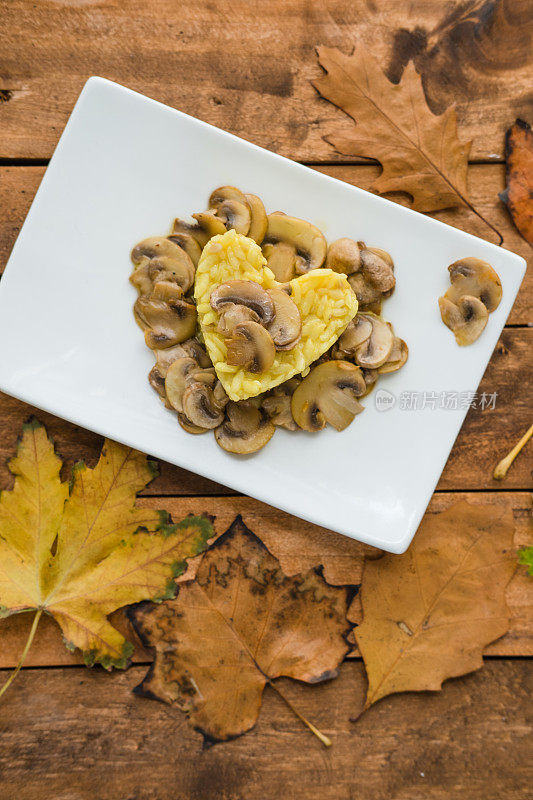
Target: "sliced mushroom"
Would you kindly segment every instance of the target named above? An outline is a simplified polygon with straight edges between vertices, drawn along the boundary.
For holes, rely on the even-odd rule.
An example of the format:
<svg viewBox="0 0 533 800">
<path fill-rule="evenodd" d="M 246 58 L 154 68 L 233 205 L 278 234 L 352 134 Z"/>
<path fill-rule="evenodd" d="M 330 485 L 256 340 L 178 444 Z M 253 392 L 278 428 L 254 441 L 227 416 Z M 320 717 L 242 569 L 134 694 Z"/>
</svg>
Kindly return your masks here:
<svg viewBox="0 0 533 800">
<path fill-rule="evenodd" d="M 321 267 L 326 257 L 327 243 L 321 231 L 315 226 L 304 220 L 275 212 L 268 216 L 268 226 L 264 242 L 277 246 L 279 242 L 292 246 L 295 252 L 293 260 L 293 269 L 300 274 L 305 273 L 312 269 Z M 272 260 L 272 253 L 270 250 L 270 256 L 267 260 Z M 278 280 L 287 280 L 290 278 L 278 278 Z"/>
<path fill-rule="evenodd" d="M 363 376 L 366 385 L 366 389 L 362 397 L 366 396 L 371 392 L 375 385 L 379 376 L 379 373 L 377 369 L 369 369 L 363 368 L 362 371 Z"/>
<path fill-rule="evenodd" d="M 211 429 L 218 427 L 224 421 L 224 412 L 223 408 L 219 406 L 214 397 L 213 389 L 203 382 L 196 381 L 191 383 L 186 387 L 182 398 L 183 414 L 192 424 L 202 428 Z"/>
<path fill-rule="evenodd" d="M 442 321 L 454 333 L 457 343 L 461 346 L 466 346 L 473 343 L 480 336 L 488 321 L 488 310 L 482 301 L 476 297 L 466 295 L 459 298 L 458 303 L 454 303 L 445 296 L 439 298 L 439 305 Z"/>
<path fill-rule="evenodd" d="M 156 364 L 149 373 L 148 378 L 149 383 L 163 400 L 166 400 L 165 382 L 165 378 L 160 370 L 158 365 Z"/>
<path fill-rule="evenodd" d="M 201 249 L 203 249 L 212 236 L 225 233 L 226 231 L 223 221 L 210 212 L 204 212 L 192 215 L 197 224 L 192 223 L 188 223 L 178 218 L 175 219 L 173 226 L 173 234 L 185 234 L 193 237 L 196 241 Z"/>
<path fill-rule="evenodd" d="M 261 323 L 266 324 L 270 323 L 274 316 L 274 304 L 267 291 L 254 281 L 234 280 L 217 286 L 211 293 L 210 298 L 211 307 L 220 313 L 228 310 L 230 305 L 244 306 L 255 312 Z"/>
<path fill-rule="evenodd" d="M 251 221 L 247 236 L 255 240 L 257 244 L 261 244 L 266 233 L 268 222 L 266 212 L 263 204 L 260 198 L 253 194 L 244 194 L 251 213 Z"/>
<path fill-rule="evenodd" d="M 153 291 L 151 297 L 164 301 L 170 304 L 179 301 L 183 298 L 183 290 L 179 285 L 170 281 L 162 280 L 154 283 Z"/>
<path fill-rule="evenodd" d="M 195 359 L 201 368 L 206 368 L 212 366 L 212 363 L 205 349 L 199 341 L 195 338 L 191 338 L 183 342 L 182 346 L 186 354 Z"/>
<path fill-rule="evenodd" d="M 365 393 L 366 385 L 361 370 L 350 362 L 336 360 L 323 363 L 313 368 L 296 389 L 292 397 L 291 406 L 293 418 L 300 427 L 311 432 L 322 430 L 328 422 L 338 431 L 344 430 L 363 409 L 358 399 Z"/>
<path fill-rule="evenodd" d="M 275 432 L 275 427 L 265 414 L 252 401 L 242 401 L 236 402 L 230 401 L 226 407 L 226 419 L 215 431 L 215 437 L 218 444 L 227 451 L 236 454 L 247 454 L 257 451 L 267 444 Z"/>
<path fill-rule="evenodd" d="M 379 288 L 373 284 L 365 273 L 360 271 L 348 277 L 348 281 L 357 298 L 359 305 L 362 310 L 367 310 L 371 307 L 375 310 L 379 311 L 381 306 L 382 294 Z"/>
<path fill-rule="evenodd" d="M 261 406 L 266 412 L 273 423 L 277 427 L 281 427 L 294 432 L 298 427 L 292 415 L 291 404 L 291 397 L 300 382 L 299 378 L 293 378 L 286 381 L 272 390 L 267 395 L 262 398 Z"/>
<path fill-rule="evenodd" d="M 301 336 L 301 317 L 297 306 L 288 294 L 283 289 L 277 288 L 266 290 L 274 305 L 274 317 L 267 327 L 268 332 L 271 336 L 277 350 L 289 350 L 293 348 L 299 340 Z"/>
<path fill-rule="evenodd" d="M 372 332 L 372 324 L 371 320 L 363 315 L 358 314 L 348 325 L 339 338 L 337 343 L 334 348 L 335 358 L 340 358 L 353 357 L 358 347 L 368 340 Z"/>
<path fill-rule="evenodd" d="M 239 324 L 251 321 L 256 322 L 260 322 L 260 318 L 256 312 L 242 305 L 229 304 L 225 309 L 221 311 L 220 317 L 217 326 L 217 331 L 225 337 L 231 337 L 234 328 Z"/>
<path fill-rule="evenodd" d="M 381 293 L 389 293 L 395 288 L 395 279 L 393 269 L 393 263 L 389 254 L 378 248 L 368 248 L 365 246 L 361 249 L 361 259 L 363 272 L 374 286 L 378 288 Z M 364 245 L 362 242 L 359 244 Z"/>
<path fill-rule="evenodd" d="M 444 296 L 453 303 L 457 304 L 460 298 L 466 295 L 480 299 L 490 313 L 494 311 L 500 303 L 502 295 L 502 288 L 500 279 L 495 271 L 488 262 L 472 257 L 468 257 L 459 260 L 451 264 L 448 268 L 452 285 Z"/>
<path fill-rule="evenodd" d="M 189 255 L 175 242 L 168 237 L 151 237 L 142 241 L 133 248 L 131 258 L 136 267 L 130 279 L 142 295 L 151 292 L 154 282 L 161 280 L 173 282 L 181 286 L 184 292 L 188 291 L 194 281 L 195 267 Z"/>
<path fill-rule="evenodd" d="M 325 266 L 339 273 L 343 273 L 349 275 L 359 270 L 361 265 L 361 258 L 360 249 L 358 243 L 352 239 L 345 237 L 337 240 L 331 243 L 328 248 Z"/>
<path fill-rule="evenodd" d="M 377 371 L 380 374 L 385 374 L 397 371 L 406 363 L 408 356 L 408 348 L 406 342 L 402 339 L 398 337 L 394 337 L 392 347 L 386 362 L 379 367 Z"/>
<path fill-rule="evenodd" d="M 178 421 L 181 427 L 188 433 L 197 435 L 206 433 L 210 429 L 194 425 L 182 412 L 177 414 Z"/>
<path fill-rule="evenodd" d="M 166 373 L 165 382 L 165 390 L 168 401 L 173 408 L 179 412 L 183 412 L 183 397 L 187 384 L 187 382 L 191 375 L 198 367 L 197 363 L 193 358 L 187 357 L 183 357 L 177 359 L 169 365 Z"/>
<path fill-rule="evenodd" d="M 362 367 L 375 369 L 385 363 L 389 357 L 393 346 L 394 338 L 393 332 L 387 323 L 373 314 L 368 313 L 359 315 L 370 321 L 372 327 L 372 331 L 369 337 L 355 349 L 355 362 Z"/>
<path fill-rule="evenodd" d="M 237 325 L 233 330 L 231 339 L 226 340 L 227 348 L 227 364 L 231 366 L 241 366 L 246 370 L 253 373 L 262 373 L 269 369 L 274 362 L 276 351 L 272 338 L 266 329 L 257 322 L 245 322 Z"/>
<path fill-rule="evenodd" d="M 146 345 L 152 349 L 165 349 L 189 339 L 195 333 L 197 321 L 197 314 L 195 305 L 182 299 L 163 300 L 154 295 L 154 294 L 139 296 L 134 306 L 134 312 L 136 320 L 145 333 Z"/>
<path fill-rule="evenodd" d="M 250 227 L 251 219 L 251 214 L 249 205 L 243 193 L 235 187 L 229 186 L 223 186 L 215 190 L 211 195 L 209 201 L 210 210 L 223 222 L 226 230 L 233 229 L 240 234 L 247 235 Z"/>
<path fill-rule="evenodd" d="M 196 239 L 194 239 L 192 235 L 188 233 L 175 233 L 168 236 L 169 240 L 173 241 L 185 251 L 193 263 L 195 268 L 198 266 L 198 262 L 200 258 L 202 250 Z"/>
<path fill-rule="evenodd" d="M 296 253 L 295 245 L 284 242 L 279 242 L 275 244 L 271 243 L 263 244 L 262 248 L 263 254 L 266 259 L 268 268 L 273 272 L 274 276 L 278 282 L 284 283 L 291 280 L 294 276 Z"/>
</svg>

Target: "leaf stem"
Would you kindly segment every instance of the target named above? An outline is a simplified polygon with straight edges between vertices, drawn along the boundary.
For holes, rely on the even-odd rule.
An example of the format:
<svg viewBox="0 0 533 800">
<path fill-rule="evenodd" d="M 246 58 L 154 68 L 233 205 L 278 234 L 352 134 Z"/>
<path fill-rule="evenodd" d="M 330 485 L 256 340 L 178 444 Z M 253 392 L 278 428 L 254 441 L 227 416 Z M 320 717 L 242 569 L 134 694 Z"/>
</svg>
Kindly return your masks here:
<svg viewBox="0 0 533 800">
<path fill-rule="evenodd" d="M 273 682 L 269 678 L 268 681 L 269 684 L 277 693 L 291 710 L 310 731 L 321 741 L 324 746 L 329 747 L 332 745 L 332 741 L 303 716 Z"/>
<path fill-rule="evenodd" d="M 468 200 L 458 192 L 458 193 L 461 198 L 465 203 L 470 210 L 481 220 L 499 237 L 498 246 L 502 246 L 504 240 L 502 235 L 498 229 L 494 226 L 479 212 L 476 209 L 469 200 Z"/>
<path fill-rule="evenodd" d="M 24 663 L 34 638 L 41 615 L 42 615 L 43 609 L 39 608 L 36 612 L 28 638 L 18 664 L 0 690 L 0 698 L 4 694 L 14 680 Z"/>
<path fill-rule="evenodd" d="M 494 479 L 499 480 L 504 479 L 511 465 L 516 457 L 529 440 L 533 434 L 533 425 L 531 425 L 529 429 L 509 453 L 506 457 L 501 460 L 496 467 L 493 474 Z"/>
</svg>

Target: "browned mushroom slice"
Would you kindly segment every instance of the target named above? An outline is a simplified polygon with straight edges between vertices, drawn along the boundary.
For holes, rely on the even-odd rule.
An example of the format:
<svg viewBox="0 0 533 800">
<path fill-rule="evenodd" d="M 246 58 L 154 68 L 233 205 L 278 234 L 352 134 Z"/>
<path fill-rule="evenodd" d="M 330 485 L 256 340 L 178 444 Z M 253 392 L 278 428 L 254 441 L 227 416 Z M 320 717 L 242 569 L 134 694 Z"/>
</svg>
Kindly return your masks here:
<svg viewBox="0 0 533 800">
<path fill-rule="evenodd" d="M 166 400 L 165 381 L 165 377 L 161 372 L 158 365 L 156 364 L 149 373 L 148 378 L 149 383 L 163 400 Z"/>
<path fill-rule="evenodd" d="M 164 349 L 180 343 L 191 337 L 196 329 L 197 317 L 196 306 L 181 299 L 169 301 L 160 299 L 153 295 L 141 295 L 137 300 L 134 306 L 134 312 L 136 320 L 145 333 L 146 345 L 152 349 Z"/>
<path fill-rule="evenodd" d="M 315 432 L 323 429 L 328 422 L 338 431 L 344 430 L 363 409 L 358 399 L 365 393 L 366 385 L 361 370 L 350 362 L 334 360 L 326 362 L 314 367 L 302 381 L 293 394 L 291 405 L 293 417 L 297 424 L 306 431 Z"/>
<path fill-rule="evenodd" d="M 269 442 L 275 431 L 275 427 L 265 414 L 252 401 L 242 401 L 236 402 L 230 401 L 226 407 L 226 419 L 215 431 L 215 437 L 218 444 L 228 452 L 236 454 L 246 454 L 258 451 Z"/>
<path fill-rule="evenodd" d="M 379 367 L 386 362 L 392 349 L 394 340 L 394 336 L 391 329 L 387 323 L 373 314 L 368 313 L 359 315 L 370 321 L 372 328 L 370 336 L 360 345 L 356 348 L 355 355 L 355 362 L 362 367 L 374 369 Z"/>
<path fill-rule="evenodd" d="M 269 369 L 274 362 L 276 350 L 271 336 L 263 326 L 255 322 L 245 322 L 237 325 L 233 330 L 231 339 L 226 340 L 227 350 L 226 362 L 229 366 L 241 366 L 246 370 L 253 373 L 262 373 Z"/>
<path fill-rule="evenodd" d="M 262 323 L 266 325 L 271 322 L 274 316 L 274 304 L 268 293 L 257 282 L 242 280 L 233 280 L 218 286 L 211 292 L 210 301 L 212 308 L 220 313 L 229 309 L 230 305 L 244 306 L 254 312 Z"/>
<path fill-rule="evenodd" d="M 268 222 L 266 212 L 263 204 L 260 198 L 253 194 L 245 194 L 245 197 L 251 212 L 251 221 L 248 233 L 247 235 L 259 244 L 261 244 L 266 233 Z"/>
<path fill-rule="evenodd" d="M 197 435 L 206 433 L 210 429 L 194 425 L 182 412 L 177 414 L 178 421 L 181 427 L 188 433 Z"/>
<path fill-rule="evenodd" d="M 339 338 L 334 350 L 335 354 L 335 358 L 353 357 L 358 347 L 366 341 L 370 336 L 372 332 L 372 322 L 362 314 L 358 314 L 348 325 Z"/>
<path fill-rule="evenodd" d="M 212 363 L 206 350 L 196 338 L 191 338 L 182 343 L 185 354 L 195 359 L 201 368 L 205 368 L 212 367 Z"/>
<path fill-rule="evenodd" d="M 194 359 L 189 357 L 183 357 L 175 360 L 168 366 L 165 379 L 165 390 L 168 401 L 173 408 L 179 412 L 183 412 L 183 397 L 187 384 L 187 382 L 192 372 L 198 369 L 198 365 Z"/>
<path fill-rule="evenodd" d="M 283 289 L 277 288 L 266 290 L 274 305 L 274 317 L 267 327 L 268 332 L 271 336 L 277 350 L 289 350 L 293 348 L 299 340 L 301 336 L 301 317 L 297 306 L 288 294 Z"/>
<path fill-rule="evenodd" d="M 456 305 L 445 296 L 439 298 L 439 305 L 442 321 L 454 333 L 457 343 L 461 346 L 471 345 L 480 336 L 488 321 L 488 312 L 486 306 L 479 298 L 466 295 L 458 300 Z"/>
<path fill-rule="evenodd" d="M 300 382 L 300 378 L 293 378 L 286 381 L 272 390 L 265 396 L 261 399 L 261 407 L 265 410 L 272 422 L 277 427 L 281 427 L 294 432 L 298 427 L 292 415 L 291 404 L 291 397 Z"/>
<path fill-rule="evenodd" d="M 457 304 L 460 298 L 466 295 L 480 299 L 490 313 L 494 311 L 500 303 L 502 295 L 502 287 L 498 275 L 488 262 L 472 257 L 468 257 L 459 260 L 451 264 L 448 268 L 452 285 L 444 296 L 451 302 Z"/>
<path fill-rule="evenodd" d="M 363 368 L 362 371 L 363 377 L 365 381 L 366 389 L 362 397 L 364 397 L 370 393 L 376 384 L 379 374 L 378 369 L 371 369 Z"/>
<path fill-rule="evenodd" d="M 348 281 L 358 300 L 359 305 L 362 310 L 366 310 L 371 307 L 379 309 L 382 298 L 382 294 L 379 288 L 374 284 L 370 280 L 363 272 L 358 272 L 348 277 Z"/>
<path fill-rule="evenodd" d="M 331 243 L 328 248 L 325 266 L 337 272 L 349 275 L 359 270 L 361 265 L 361 258 L 360 249 L 358 243 L 352 239 L 344 237 L 337 240 Z"/>
<path fill-rule="evenodd" d="M 217 403 L 212 389 L 206 383 L 198 381 L 194 381 L 185 388 L 182 399 L 183 414 L 195 426 L 208 429 L 212 429 L 217 427 L 224 421 L 224 410 Z"/>
<path fill-rule="evenodd" d="M 304 220 L 276 212 L 268 215 L 268 225 L 265 237 L 265 244 L 276 245 L 283 243 L 294 249 L 293 268 L 299 275 L 322 266 L 326 257 L 327 243 L 321 231 L 315 226 Z M 272 262 L 273 254 L 271 250 L 266 260 Z M 293 276 L 291 274 L 288 278 L 276 278 L 281 281 L 288 280 Z"/>
<path fill-rule="evenodd" d="M 174 282 L 181 286 L 185 293 L 191 287 L 194 280 L 195 268 L 193 263 L 186 251 L 168 237 L 151 237 L 142 241 L 133 248 L 131 255 L 132 260 L 136 267 L 130 279 L 142 295 L 150 292 L 154 283 L 159 280 Z"/>
<path fill-rule="evenodd" d="M 198 262 L 200 258 L 202 250 L 195 238 L 189 233 L 174 233 L 168 236 L 168 239 L 174 242 L 184 250 L 190 258 L 195 268 L 198 266 Z"/>
<path fill-rule="evenodd" d="M 243 305 L 228 304 L 227 306 L 224 306 L 220 313 L 220 317 L 217 326 L 217 331 L 225 337 L 231 337 L 234 328 L 239 324 L 246 322 L 260 322 L 259 315 L 251 309 Z"/>
<path fill-rule="evenodd" d="M 196 241 L 201 249 L 203 249 L 212 236 L 225 233 L 226 229 L 223 222 L 211 212 L 204 212 L 192 215 L 197 223 L 188 223 L 178 218 L 175 219 L 173 226 L 173 234 L 186 234 L 192 236 Z"/>
<path fill-rule="evenodd" d="M 393 269 L 393 263 L 389 254 L 378 248 L 368 248 L 361 242 L 362 247 L 361 252 L 361 259 L 363 272 L 372 283 L 378 288 L 381 293 L 389 293 L 395 288 L 395 279 Z"/>
<path fill-rule="evenodd" d="M 227 230 L 234 229 L 238 234 L 247 235 L 250 227 L 251 219 L 251 214 L 249 205 L 243 193 L 235 187 L 229 186 L 222 186 L 215 190 L 211 195 L 209 199 L 209 207 L 222 222 Z"/>
<path fill-rule="evenodd" d="M 284 242 L 275 243 L 263 243 L 262 250 L 267 262 L 267 266 L 273 273 L 277 281 L 283 283 L 289 281 L 294 277 L 296 253 L 296 249 L 294 245 Z"/>
<path fill-rule="evenodd" d="M 406 363 L 408 356 L 408 348 L 406 342 L 402 339 L 398 337 L 394 337 L 392 347 L 386 362 L 380 366 L 377 370 L 379 374 L 385 374 L 397 371 Z"/>
</svg>

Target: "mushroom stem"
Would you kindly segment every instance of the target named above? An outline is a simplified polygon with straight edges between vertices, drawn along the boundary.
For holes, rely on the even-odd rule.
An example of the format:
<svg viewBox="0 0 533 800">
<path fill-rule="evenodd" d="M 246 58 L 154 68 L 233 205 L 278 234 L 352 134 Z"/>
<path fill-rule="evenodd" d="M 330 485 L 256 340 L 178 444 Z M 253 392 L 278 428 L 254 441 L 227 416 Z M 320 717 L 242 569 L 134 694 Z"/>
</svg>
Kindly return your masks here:
<svg viewBox="0 0 533 800">
<path fill-rule="evenodd" d="M 499 480 L 503 480 L 505 477 L 510 467 L 514 460 L 532 436 L 533 434 L 533 423 L 528 430 L 515 446 L 513 448 L 506 457 L 501 460 L 496 467 L 493 474 L 494 479 Z"/>
</svg>

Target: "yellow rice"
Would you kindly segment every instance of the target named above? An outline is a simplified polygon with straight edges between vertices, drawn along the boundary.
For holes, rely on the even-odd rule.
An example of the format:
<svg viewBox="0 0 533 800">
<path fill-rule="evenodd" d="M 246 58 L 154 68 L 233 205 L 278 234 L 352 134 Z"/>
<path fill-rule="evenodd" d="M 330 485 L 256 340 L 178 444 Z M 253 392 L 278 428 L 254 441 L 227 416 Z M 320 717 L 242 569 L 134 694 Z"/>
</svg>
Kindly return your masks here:
<svg viewBox="0 0 533 800">
<path fill-rule="evenodd" d="M 238 366 L 229 366 L 226 362 L 227 351 L 224 337 L 216 329 L 220 315 L 210 307 L 210 294 L 217 285 L 233 280 L 253 280 L 268 289 L 278 285 L 271 270 L 266 267 L 266 261 L 259 246 L 251 239 L 230 230 L 224 234 L 213 237 L 204 249 L 197 268 L 194 291 L 201 328 L 207 349 L 218 376 L 231 400 L 240 400 L 258 395 L 282 383 L 295 375 L 307 372 L 310 365 L 333 345 L 357 312 L 357 300 L 345 276 L 328 269 L 317 269 L 291 281 L 292 297 L 300 312 L 302 323 L 301 339 L 292 350 L 277 352 L 274 363 L 269 370 L 259 374 L 251 373 Z"/>
</svg>

